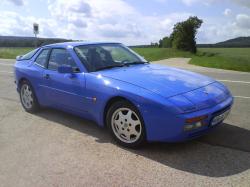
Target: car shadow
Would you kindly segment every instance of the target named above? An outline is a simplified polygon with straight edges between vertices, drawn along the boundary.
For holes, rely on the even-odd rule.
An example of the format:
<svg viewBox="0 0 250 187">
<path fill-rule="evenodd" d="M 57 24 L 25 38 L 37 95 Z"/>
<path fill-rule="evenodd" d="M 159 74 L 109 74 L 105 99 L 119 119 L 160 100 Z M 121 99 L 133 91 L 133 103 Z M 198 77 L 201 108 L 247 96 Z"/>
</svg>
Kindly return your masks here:
<svg viewBox="0 0 250 187">
<path fill-rule="evenodd" d="M 210 133 L 198 139 L 182 143 L 149 143 L 139 149 L 134 149 L 122 148 L 131 152 L 142 156 L 162 164 L 179 170 L 204 176 L 215 177 L 224 177 L 240 173 L 250 169 L 250 131 L 233 125 L 224 123 Z M 84 134 L 95 137 L 97 143 L 110 143 L 115 144 L 115 143 L 110 136 L 106 128 L 101 128 L 92 122 L 63 112 L 51 109 L 45 109 L 35 115 L 76 130 Z"/>
</svg>

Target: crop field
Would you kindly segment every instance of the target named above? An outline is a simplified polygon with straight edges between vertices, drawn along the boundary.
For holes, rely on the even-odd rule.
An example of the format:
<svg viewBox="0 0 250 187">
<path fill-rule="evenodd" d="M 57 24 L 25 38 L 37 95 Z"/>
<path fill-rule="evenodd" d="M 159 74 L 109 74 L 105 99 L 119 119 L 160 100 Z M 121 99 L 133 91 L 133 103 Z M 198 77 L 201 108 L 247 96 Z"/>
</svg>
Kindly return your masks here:
<svg viewBox="0 0 250 187">
<path fill-rule="evenodd" d="M 135 51 L 146 58 L 146 59 L 151 61 L 165 59 L 165 58 L 180 57 L 187 57 L 192 58 L 190 62 L 190 64 L 192 64 L 207 67 L 215 68 L 232 70 L 250 72 L 250 48 L 199 48 L 197 54 L 192 54 L 187 52 L 179 51 L 173 49 L 165 48 L 134 48 Z"/>
<path fill-rule="evenodd" d="M 0 58 L 7 59 L 15 59 L 16 57 L 16 56 L 25 54 L 33 49 L 33 48 L 17 47 L 0 47 Z"/>
<path fill-rule="evenodd" d="M 250 48 L 199 48 L 198 51 L 197 55 L 193 56 L 191 61 L 189 62 L 192 64 L 201 66 L 217 68 L 221 69 L 225 69 L 241 71 L 250 72 Z"/>
<path fill-rule="evenodd" d="M 146 60 L 151 61 L 155 61 L 169 58 L 180 57 L 184 57 L 191 58 L 192 56 L 193 55 L 188 52 L 180 51 L 174 49 L 168 48 L 131 48 L 145 58 Z"/>
<path fill-rule="evenodd" d="M 163 59 L 177 57 L 183 57 L 192 58 L 190 64 L 198 65 L 200 66 L 216 68 L 250 72 L 250 48 L 199 48 L 197 54 L 192 54 L 188 52 L 180 51 L 174 49 L 168 48 L 132 48 L 134 50 L 146 59 L 150 61 L 162 60 Z M 16 56 L 24 54 L 32 50 L 33 48 L 0 48 L 0 58 L 10 59 L 14 59 Z"/>
</svg>

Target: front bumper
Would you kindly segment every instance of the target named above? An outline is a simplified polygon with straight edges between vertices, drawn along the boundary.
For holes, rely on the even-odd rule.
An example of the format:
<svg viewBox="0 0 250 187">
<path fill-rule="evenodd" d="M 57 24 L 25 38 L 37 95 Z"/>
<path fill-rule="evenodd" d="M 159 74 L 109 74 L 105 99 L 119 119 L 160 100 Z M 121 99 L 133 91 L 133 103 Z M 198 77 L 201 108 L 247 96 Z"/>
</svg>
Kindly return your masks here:
<svg viewBox="0 0 250 187">
<path fill-rule="evenodd" d="M 225 101 L 214 106 L 214 107 L 201 110 L 190 113 L 184 114 L 182 114 L 172 117 L 170 115 L 168 120 L 165 120 L 168 118 L 162 112 L 159 116 L 159 112 L 158 114 L 158 119 L 156 124 L 150 124 L 150 122 L 145 124 L 146 125 L 147 137 L 148 141 L 174 142 L 178 142 L 196 138 L 203 135 L 207 133 L 219 125 L 220 123 L 213 126 L 211 124 L 211 120 L 216 116 L 231 108 L 233 103 L 233 99 L 230 95 Z M 184 131 L 184 127 L 186 124 L 186 120 L 192 118 L 199 116 L 203 116 L 206 115 L 207 117 L 203 122 L 204 124 L 200 127 L 199 128 L 188 131 Z"/>
</svg>

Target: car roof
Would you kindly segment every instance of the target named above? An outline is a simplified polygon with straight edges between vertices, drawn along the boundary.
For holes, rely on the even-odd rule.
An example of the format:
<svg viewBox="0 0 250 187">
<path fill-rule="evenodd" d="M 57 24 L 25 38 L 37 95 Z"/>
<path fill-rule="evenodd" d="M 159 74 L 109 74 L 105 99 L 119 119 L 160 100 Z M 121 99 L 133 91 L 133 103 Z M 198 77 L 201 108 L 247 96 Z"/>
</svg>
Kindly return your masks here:
<svg viewBox="0 0 250 187">
<path fill-rule="evenodd" d="M 70 42 L 56 43 L 43 46 L 42 45 L 42 49 L 44 47 L 61 47 L 65 48 L 69 47 L 73 47 L 85 45 L 91 45 L 106 44 L 119 44 L 121 43 L 111 42 L 82 42 L 78 41 L 80 42 Z"/>
</svg>

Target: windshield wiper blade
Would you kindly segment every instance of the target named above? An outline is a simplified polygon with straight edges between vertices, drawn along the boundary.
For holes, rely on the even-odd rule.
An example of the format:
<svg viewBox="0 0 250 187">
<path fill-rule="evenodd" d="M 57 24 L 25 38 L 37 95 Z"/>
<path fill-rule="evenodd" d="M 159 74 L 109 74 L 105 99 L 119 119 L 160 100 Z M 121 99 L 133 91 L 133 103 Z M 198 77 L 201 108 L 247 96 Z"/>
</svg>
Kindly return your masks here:
<svg viewBox="0 0 250 187">
<path fill-rule="evenodd" d="M 143 64 L 149 64 L 149 62 L 147 61 L 143 62 L 145 61 L 135 61 L 133 62 L 125 63 L 125 65 L 130 65 Z"/>
<path fill-rule="evenodd" d="M 111 69 L 117 67 L 124 67 L 124 65 L 109 65 L 111 66 L 107 66 L 96 69 L 95 71 L 98 71 L 106 69 Z"/>
<path fill-rule="evenodd" d="M 117 67 L 122 67 L 131 65 L 142 64 L 149 64 L 149 62 L 145 61 L 146 62 L 140 61 L 134 61 L 134 62 L 119 64 L 121 65 L 112 65 L 99 68 L 94 71 L 98 71 L 106 69 L 111 69 Z"/>
</svg>

